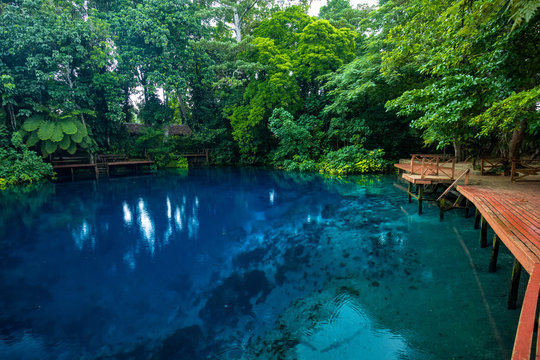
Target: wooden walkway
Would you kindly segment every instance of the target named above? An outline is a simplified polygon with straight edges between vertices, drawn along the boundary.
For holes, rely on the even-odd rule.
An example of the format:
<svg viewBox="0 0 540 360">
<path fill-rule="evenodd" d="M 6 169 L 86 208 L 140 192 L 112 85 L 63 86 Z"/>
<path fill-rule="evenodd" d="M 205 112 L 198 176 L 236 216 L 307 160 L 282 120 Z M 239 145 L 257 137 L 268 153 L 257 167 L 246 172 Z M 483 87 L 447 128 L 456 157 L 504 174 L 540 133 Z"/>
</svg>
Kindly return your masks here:
<svg viewBox="0 0 540 360">
<path fill-rule="evenodd" d="M 407 190 L 396 184 L 394 185 L 408 193 L 409 203 L 413 197 L 418 201 L 418 213 L 422 213 L 422 202 L 429 199 L 424 198 L 425 191 L 429 190 L 427 186 L 431 187 L 431 193 L 435 193 L 439 185 L 452 184 L 455 180 L 455 168 L 456 162 L 455 157 L 437 154 L 413 154 L 410 161 L 406 163 L 398 163 L 393 165 L 402 173 L 402 177 L 408 184 Z M 415 191 L 412 190 L 414 185 Z"/>
<path fill-rule="evenodd" d="M 111 167 L 127 167 L 131 168 L 136 172 L 140 166 L 153 165 L 155 162 L 147 159 L 130 159 L 124 154 L 110 154 L 106 155 L 97 155 L 97 161 L 96 161 L 88 156 L 67 156 L 52 158 L 51 161 L 54 171 L 61 171 L 66 170 L 70 173 L 72 181 L 75 179 L 75 170 L 82 169 L 88 169 L 95 173 L 95 180 L 99 179 L 100 174 L 109 176 Z"/>
<path fill-rule="evenodd" d="M 490 265 L 490 271 L 495 271 L 499 244 L 502 241 L 515 257 L 509 300 L 509 308 L 515 307 L 520 273 L 522 267 L 530 274 L 529 281 L 525 294 L 512 355 L 512 360 L 530 360 L 532 353 L 535 359 L 540 359 L 540 339 L 536 339 L 536 349 L 534 349 L 534 333 L 538 331 L 537 313 L 539 306 L 540 280 L 540 183 L 528 186 L 516 187 L 458 186 L 457 190 L 473 204 L 482 217 L 482 224 L 488 223 L 495 232 Z M 485 237 L 485 224 L 482 228 L 482 237 Z"/>
</svg>

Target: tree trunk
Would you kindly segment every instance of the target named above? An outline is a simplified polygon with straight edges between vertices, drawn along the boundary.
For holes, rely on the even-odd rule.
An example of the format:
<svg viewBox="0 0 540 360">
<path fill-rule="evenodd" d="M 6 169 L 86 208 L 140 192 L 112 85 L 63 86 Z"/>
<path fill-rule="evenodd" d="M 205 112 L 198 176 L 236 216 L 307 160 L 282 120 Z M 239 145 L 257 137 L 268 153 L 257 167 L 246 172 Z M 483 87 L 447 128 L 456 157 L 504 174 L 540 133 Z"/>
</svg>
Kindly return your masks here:
<svg viewBox="0 0 540 360">
<path fill-rule="evenodd" d="M 237 43 L 241 42 L 242 38 L 241 31 L 241 24 L 240 17 L 235 8 L 234 13 L 234 29 L 236 40 Z"/>
<path fill-rule="evenodd" d="M 457 162 L 462 161 L 462 151 L 461 144 L 460 144 L 456 141 L 454 141 L 453 144 L 456 161 Z"/>
<path fill-rule="evenodd" d="M 527 126 L 528 119 L 523 119 L 520 124 L 520 128 L 514 131 L 512 135 L 511 141 L 509 145 L 509 160 L 511 161 L 515 159 L 519 159 L 521 147 L 524 137 Z"/>
<path fill-rule="evenodd" d="M 182 94 L 179 93 L 178 95 L 178 99 L 182 115 L 183 120 L 182 123 L 187 123 L 188 118 L 187 117 L 187 113 L 184 101 Z"/>
<path fill-rule="evenodd" d="M 13 105 L 10 103 L 7 104 L 8 112 L 8 116 L 10 119 L 11 124 L 13 129 L 13 131 L 17 131 L 17 123 L 15 115 L 13 108 Z"/>
</svg>

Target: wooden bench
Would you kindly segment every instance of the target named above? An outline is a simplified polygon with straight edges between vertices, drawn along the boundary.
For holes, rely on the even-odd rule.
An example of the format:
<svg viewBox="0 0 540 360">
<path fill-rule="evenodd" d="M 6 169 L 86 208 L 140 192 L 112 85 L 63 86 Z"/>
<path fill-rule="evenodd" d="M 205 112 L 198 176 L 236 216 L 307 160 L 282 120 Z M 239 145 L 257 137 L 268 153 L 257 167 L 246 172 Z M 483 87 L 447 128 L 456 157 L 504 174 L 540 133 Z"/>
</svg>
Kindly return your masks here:
<svg viewBox="0 0 540 360">
<path fill-rule="evenodd" d="M 531 179 L 523 180 L 523 178 L 540 174 L 540 165 L 538 161 L 530 160 L 513 160 L 511 168 L 511 181 L 539 181 L 540 179 Z"/>
</svg>

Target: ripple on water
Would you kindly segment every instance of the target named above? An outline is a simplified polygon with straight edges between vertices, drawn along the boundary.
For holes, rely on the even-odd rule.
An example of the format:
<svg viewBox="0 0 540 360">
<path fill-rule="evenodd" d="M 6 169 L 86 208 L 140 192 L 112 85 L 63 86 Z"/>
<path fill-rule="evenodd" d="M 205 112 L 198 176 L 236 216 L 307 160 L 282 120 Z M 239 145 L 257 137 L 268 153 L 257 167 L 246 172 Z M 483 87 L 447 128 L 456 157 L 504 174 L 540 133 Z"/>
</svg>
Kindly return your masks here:
<svg viewBox="0 0 540 360">
<path fill-rule="evenodd" d="M 298 359 L 308 359 L 312 360 L 323 359 L 327 360 L 338 359 L 358 358 L 359 354 L 362 354 L 362 359 L 383 359 L 398 358 L 398 354 L 406 352 L 407 344 L 401 336 L 394 334 L 388 330 L 382 330 L 377 327 L 358 301 L 348 293 L 340 293 L 331 301 L 327 303 L 329 314 L 327 321 L 323 321 L 312 331 L 304 332 L 304 336 L 296 348 Z"/>
</svg>

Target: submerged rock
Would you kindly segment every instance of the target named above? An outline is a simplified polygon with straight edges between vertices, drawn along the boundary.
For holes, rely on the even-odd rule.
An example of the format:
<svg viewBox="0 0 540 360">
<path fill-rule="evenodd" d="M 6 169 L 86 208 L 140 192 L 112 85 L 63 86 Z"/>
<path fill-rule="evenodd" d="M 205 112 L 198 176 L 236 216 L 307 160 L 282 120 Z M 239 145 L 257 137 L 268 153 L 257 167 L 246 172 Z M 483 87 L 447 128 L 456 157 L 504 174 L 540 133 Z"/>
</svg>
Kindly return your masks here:
<svg viewBox="0 0 540 360">
<path fill-rule="evenodd" d="M 234 265 L 241 268 L 247 268 L 255 264 L 261 263 L 268 250 L 262 247 L 253 249 L 253 250 L 238 254 L 233 261 Z"/>
<path fill-rule="evenodd" d="M 199 326 L 195 325 L 183 328 L 177 330 L 171 335 L 165 339 L 161 348 L 153 358 L 153 360 L 178 359 L 187 359 L 194 360 L 202 358 L 200 352 L 200 348 L 204 336 Z"/>
<path fill-rule="evenodd" d="M 200 310 L 199 315 L 202 320 L 205 321 L 207 326 L 212 327 L 216 325 L 235 325 L 238 321 L 238 316 L 245 315 L 252 313 L 252 304 L 263 302 L 271 290 L 271 285 L 263 271 L 259 270 L 254 270 L 246 273 L 242 276 L 238 274 L 234 274 L 227 278 L 222 285 L 220 285 L 213 290 L 208 298 L 205 306 Z"/>
</svg>

